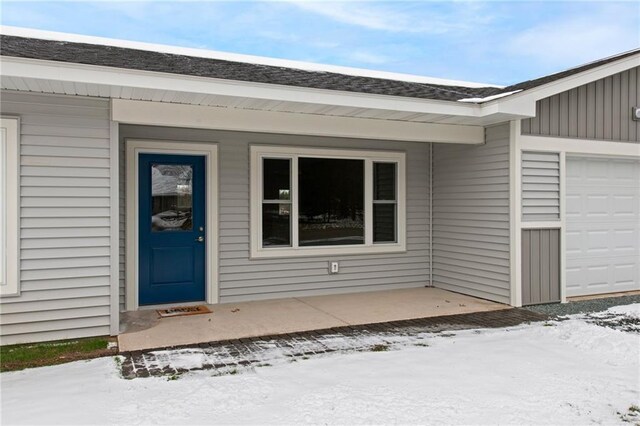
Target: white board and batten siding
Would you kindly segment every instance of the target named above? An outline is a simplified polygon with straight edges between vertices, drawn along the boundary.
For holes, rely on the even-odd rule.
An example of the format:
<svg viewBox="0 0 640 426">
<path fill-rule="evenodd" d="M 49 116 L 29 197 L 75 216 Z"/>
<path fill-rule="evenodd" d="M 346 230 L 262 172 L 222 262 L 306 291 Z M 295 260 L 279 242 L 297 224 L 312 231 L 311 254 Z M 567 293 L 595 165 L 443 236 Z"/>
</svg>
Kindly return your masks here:
<svg viewBox="0 0 640 426">
<path fill-rule="evenodd" d="M 0 113 L 20 117 L 21 166 L 20 285 L 20 296 L 0 298 L 1 344 L 52 340 L 110 334 L 110 137 L 109 100 L 2 92 Z"/>
<path fill-rule="evenodd" d="M 560 221 L 560 154 L 551 152 L 522 152 L 522 221 Z"/>
<path fill-rule="evenodd" d="M 125 139 L 162 139 L 175 141 L 217 143 L 219 150 L 219 295 L 221 303 L 263 299 L 419 287 L 429 286 L 429 144 L 278 135 L 121 125 L 120 129 L 121 145 Z M 270 259 L 250 259 L 249 186 L 250 144 L 260 144 L 357 149 L 368 150 L 394 150 L 407 152 L 407 251 L 403 253 L 305 257 Z M 333 275 L 328 273 L 328 261 L 340 261 L 340 273 Z"/>
<path fill-rule="evenodd" d="M 433 286 L 449 290 L 508 304 L 510 300 L 510 275 L 509 136 L 509 123 L 486 128 L 486 144 L 478 146 L 434 145 L 433 206 Z"/>
</svg>

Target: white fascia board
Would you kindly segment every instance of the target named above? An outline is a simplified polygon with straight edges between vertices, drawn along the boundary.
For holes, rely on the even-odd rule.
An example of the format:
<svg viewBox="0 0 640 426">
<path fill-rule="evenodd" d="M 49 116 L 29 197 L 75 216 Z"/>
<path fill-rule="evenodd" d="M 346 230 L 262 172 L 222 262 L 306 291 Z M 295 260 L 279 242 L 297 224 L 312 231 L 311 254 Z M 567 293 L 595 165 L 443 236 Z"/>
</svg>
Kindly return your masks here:
<svg viewBox="0 0 640 426">
<path fill-rule="evenodd" d="M 489 115 L 498 112 L 502 112 L 522 116 L 523 118 L 535 116 L 535 105 L 536 101 L 540 100 L 607 77 L 627 70 L 632 68 L 640 66 L 640 52 L 631 56 L 576 74 L 557 80 L 535 88 L 512 94 L 507 97 L 498 99 L 482 104 L 482 109 L 481 116 Z"/>
<path fill-rule="evenodd" d="M 403 141 L 478 144 L 484 143 L 484 126 L 475 126 L 378 120 L 363 118 L 328 116 L 239 109 L 132 100 L 112 99 L 112 121 L 131 124 L 216 129 L 220 130 L 336 137 Z"/>
<path fill-rule="evenodd" d="M 310 88 L 193 76 L 90 65 L 3 56 L 0 59 L 0 67 L 2 76 L 30 78 L 68 82 L 148 89 L 168 90 L 191 93 L 271 100 L 309 103 L 325 105 L 389 110 L 407 112 L 476 117 L 480 116 L 481 109 L 479 105 L 425 99 Z"/>
</svg>

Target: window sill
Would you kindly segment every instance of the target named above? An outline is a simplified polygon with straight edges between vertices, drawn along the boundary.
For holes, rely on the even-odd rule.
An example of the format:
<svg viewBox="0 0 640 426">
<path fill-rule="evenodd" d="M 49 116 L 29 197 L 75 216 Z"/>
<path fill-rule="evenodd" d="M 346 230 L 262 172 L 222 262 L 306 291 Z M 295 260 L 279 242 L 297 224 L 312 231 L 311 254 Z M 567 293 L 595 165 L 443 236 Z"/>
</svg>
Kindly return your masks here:
<svg viewBox="0 0 640 426">
<path fill-rule="evenodd" d="M 285 258 L 304 257 L 334 256 L 351 255 L 385 254 L 400 253 L 406 252 L 406 246 L 401 244 L 378 244 L 371 246 L 336 246 L 326 247 L 300 247 L 296 248 L 286 247 L 278 248 L 276 247 L 264 249 L 264 248 L 252 250 L 250 259 L 255 259 Z"/>
</svg>

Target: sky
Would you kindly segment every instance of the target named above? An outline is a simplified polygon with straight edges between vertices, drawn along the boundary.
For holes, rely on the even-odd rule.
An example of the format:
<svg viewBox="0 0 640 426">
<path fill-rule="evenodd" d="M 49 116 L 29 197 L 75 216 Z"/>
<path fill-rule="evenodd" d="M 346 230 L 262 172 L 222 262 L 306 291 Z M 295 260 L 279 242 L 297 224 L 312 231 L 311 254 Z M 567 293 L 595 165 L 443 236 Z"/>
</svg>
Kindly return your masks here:
<svg viewBox="0 0 640 426">
<path fill-rule="evenodd" d="M 0 24 L 6 25 L 230 52 L 443 78 L 506 85 L 552 73 L 640 46 L 640 2 L 518 1 L 505 2 L 363 1 L 334 2 L 286 1 L 255 2 L 251 1 L 200 1 L 60 2 L 0 1 Z"/>
</svg>

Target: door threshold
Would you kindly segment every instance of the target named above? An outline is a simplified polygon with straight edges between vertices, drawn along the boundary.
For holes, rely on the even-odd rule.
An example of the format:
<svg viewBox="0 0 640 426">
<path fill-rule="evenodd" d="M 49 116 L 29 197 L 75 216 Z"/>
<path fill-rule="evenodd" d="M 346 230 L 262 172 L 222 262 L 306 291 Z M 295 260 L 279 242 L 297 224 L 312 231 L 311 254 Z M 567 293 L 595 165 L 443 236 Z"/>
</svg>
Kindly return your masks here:
<svg viewBox="0 0 640 426">
<path fill-rule="evenodd" d="M 166 304 L 146 305 L 142 305 L 138 307 L 138 310 L 149 310 L 166 309 L 184 306 L 188 306 L 207 305 L 207 302 L 203 300 L 203 301 L 182 302 L 170 303 Z"/>
</svg>

